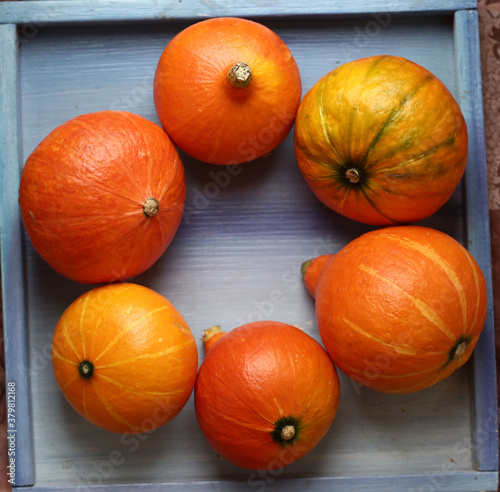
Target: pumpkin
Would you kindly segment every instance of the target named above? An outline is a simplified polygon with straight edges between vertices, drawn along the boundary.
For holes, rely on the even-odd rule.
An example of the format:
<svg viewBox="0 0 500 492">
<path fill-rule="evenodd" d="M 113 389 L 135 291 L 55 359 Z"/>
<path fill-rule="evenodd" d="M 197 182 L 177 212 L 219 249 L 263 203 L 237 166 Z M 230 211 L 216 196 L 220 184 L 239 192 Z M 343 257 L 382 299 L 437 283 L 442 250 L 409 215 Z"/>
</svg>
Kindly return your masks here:
<svg viewBox="0 0 500 492">
<path fill-rule="evenodd" d="M 324 255 L 307 262 L 303 266 L 305 286 L 315 297 L 318 328 L 324 345 L 338 368 L 355 380 L 373 389 L 389 393 L 406 393 L 421 390 L 446 378 L 469 359 L 477 342 L 485 322 L 487 307 L 486 285 L 482 271 L 470 253 L 458 242 L 447 234 L 427 227 L 406 225 L 384 228 L 366 233 L 355 239 L 334 255 Z"/>
<path fill-rule="evenodd" d="M 387 225 L 416 222 L 432 215 L 450 198 L 464 173 L 467 157 L 468 140 L 466 124 L 458 104 L 443 83 L 428 70 L 404 58 L 384 55 L 356 60 L 343 65 L 325 75 L 305 95 L 297 114 L 294 137 L 295 153 L 300 170 L 310 188 L 326 206 L 351 219 L 373 225 Z"/>
<path fill-rule="evenodd" d="M 339 381 L 334 365 L 321 345 L 300 329 L 284 323 L 271 321 L 260 321 L 240 326 L 221 337 L 208 350 L 199 370 L 195 387 L 195 411 L 200 428 L 210 444 L 217 453 L 234 464 L 247 469 L 279 469 L 297 460 L 313 449 L 328 431 L 334 419 L 339 403 Z"/>
<path fill-rule="evenodd" d="M 51 354 L 55 379 L 65 398 L 79 414 L 92 423 L 108 431 L 119 433 L 134 434 L 150 431 L 170 421 L 182 410 L 192 393 L 198 367 L 197 346 L 193 335 L 183 317 L 165 297 L 146 287 L 130 283 L 116 283 L 95 288 L 85 293 L 69 305 L 62 315 L 54 331 Z"/>
<path fill-rule="evenodd" d="M 77 116 L 54 129 L 35 149 L 28 158 L 22 172 L 19 193 L 19 201 L 23 223 L 35 249 L 46 262 L 62 275 L 81 283 L 102 283 L 127 279 L 143 272 L 157 261 L 171 242 L 180 224 L 185 200 L 184 170 L 176 149 L 161 127 L 135 114 L 117 111 L 104 111 Z"/>
<path fill-rule="evenodd" d="M 291 129 L 301 99 L 301 80 L 297 65 L 289 49 L 277 34 L 261 24 L 240 18 L 224 17 L 209 19 L 193 24 L 176 35 L 165 48 L 159 60 L 154 79 L 154 102 L 158 116 L 164 128 L 178 147 L 193 158 L 213 164 L 226 165 L 246 162 L 268 153 L 283 141 Z"/>
</svg>

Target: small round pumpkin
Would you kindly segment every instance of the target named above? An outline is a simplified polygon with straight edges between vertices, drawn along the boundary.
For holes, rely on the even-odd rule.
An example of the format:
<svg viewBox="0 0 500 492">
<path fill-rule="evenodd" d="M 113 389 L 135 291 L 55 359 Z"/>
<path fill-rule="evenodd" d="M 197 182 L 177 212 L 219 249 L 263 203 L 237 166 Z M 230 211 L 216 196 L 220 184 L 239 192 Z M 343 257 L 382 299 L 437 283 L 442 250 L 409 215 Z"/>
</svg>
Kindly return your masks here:
<svg viewBox="0 0 500 492">
<path fill-rule="evenodd" d="M 304 279 L 308 290 L 315 297 L 317 321 L 321 337 L 328 352 L 339 369 L 355 380 L 373 389 L 390 393 L 409 393 L 428 387 L 447 377 L 468 360 L 472 353 L 485 323 L 487 308 L 487 298 L 485 281 L 482 271 L 470 253 L 458 242 L 445 233 L 427 227 L 415 226 L 395 226 L 366 233 L 352 241 L 335 255 L 323 255 L 303 264 Z"/>
<path fill-rule="evenodd" d="M 249 469 L 278 469 L 296 461 L 314 448 L 327 432 L 333 422 L 339 403 L 339 380 L 333 363 L 319 343 L 299 329 L 288 324 L 271 321 L 260 321 L 241 326 L 219 338 L 209 349 L 199 371 L 195 388 L 195 407 L 197 419 L 202 431 L 210 444 L 217 453 L 238 466 Z M 204 341 L 206 348 L 210 337 Z"/>
<path fill-rule="evenodd" d="M 93 424 L 111 432 L 133 434 L 150 431 L 170 421 L 182 410 L 192 393 L 198 367 L 198 359 L 196 341 L 186 322 L 181 315 L 165 297 L 146 287 L 129 283 L 117 283 L 94 288 L 78 298 L 65 310 L 55 329 L 52 344 L 52 363 L 56 381 L 64 396 L 78 413 Z"/>
<path fill-rule="evenodd" d="M 19 198 L 23 223 L 35 249 L 46 262 L 62 275 L 82 283 L 101 283 L 127 279 L 145 271 L 162 255 L 172 240 L 180 224 L 185 200 L 185 185 L 184 170 L 176 149 L 161 127 L 138 115 L 119 111 L 104 111 L 78 116 L 57 127 L 37 146 L 27 160 L 21 175 Z"/>
<path fill-rule="evenodd" d="M 428 70 L 404 58 L 381 55 L 353 61 L 341 66 L 322 77 L 303 98 L 297 114 L 294 138 L 296 156 L 300 170 L 311 189 L 326 206 L 347 217 L 367 224 L 384 225 L 416 222 L 433 214 L 449 199 L 461 179 L 466 166 L 468 141 L 466 124 L 458 104 L 443 83 Z"/>
<path fill-rule="evenodd" d="M 301 99 L 301 80 L 297 65 L 289 49 L 279 36 L 262 24 L 239 18 L 224 17 L 209 19 L 193 24 L 179 33 L 168 43 L 159 60 L 154 79 L 154 102 L 161 123 L 176 145 L 189 155 L 202 161 L 214 164 L 236 164 L 252 160 L 269 152 L 282 142 L 291 129 Z"/>
</svg>

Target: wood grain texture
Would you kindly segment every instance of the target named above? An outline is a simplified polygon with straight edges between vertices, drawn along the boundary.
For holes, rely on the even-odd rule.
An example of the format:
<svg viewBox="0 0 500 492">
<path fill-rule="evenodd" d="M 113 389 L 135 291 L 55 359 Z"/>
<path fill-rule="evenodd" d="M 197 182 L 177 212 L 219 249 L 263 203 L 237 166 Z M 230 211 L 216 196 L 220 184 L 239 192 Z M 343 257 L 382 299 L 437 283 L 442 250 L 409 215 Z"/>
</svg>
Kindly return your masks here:
<svg viewBox="0 0 500 492">
<path fill-rule="evenodd" d="M 4 22 L 21 24 L 26 23 L 78 22 L 97 21 L 166 20 L 213 17 L 230 15 L 241 17 L 290 16 L 305 15 L 358 14 L 389 12 L 451 12 L 461 9 L 476 8 L 476 0 L 421 0 L 417 2 L 413 0 L 373 0 L 368 3 L 362 0 L 351 0 L 347 2 L 337 0 L 328 2 L 320 1 L 304 2 L 300 0 L 279 0 L 271 2 L 264 0 L 255 0 L 251 2 L 233 2 L 229 0 L 195 1 L 184 2 L 177 0 L 144 0 L 140 2 L 133 0 L 108 1 L 92 0 L 37 0 L 39 1 L 6 2 L 0 3 L 0 18 Z"/>
<path fill-rule="evenodd" d="M 483 435 L 482 444 L 477 453 L 477 465 L 480 470 L 498 470 L 498 413 L 491 410 L 496 407 L 497 395 L 496 373 L 490 369 L 495 363 L 495 339 L 494 324 L 489 212 L 486 160 L 482 97 L 478 17 L 476 11 L 462 11 L 455 14 L 455 37 L 458 84 L 458 98 L 467 124 L 469 136 L 469 157 L 465 173 L 466 189 L 467 225 L 466 246 L 478 262 L 484 273 L 487 284 L 489 308 L 485 325 L 474 354 L 474 374 L 476 393 L 475 418 L 475 433 Z M 468 49 L 458 49 L 464 46 Z"/>
<path fill-rule="evenodd" d="M 279 472 L 255 474 L 250 476 L 248 481 L 242 481 L 230 480 L 222 482 L 186 482 L 151 484 L 134 484 L 91 487 L 91 492 L 136 492 L 146 490 L 150 492 L 164 492 L 177 491 L 204 492 L 208 490 L 227 492 L 241 492 L 251 490 L 262 492 L 269 490 L 276 492 L 297 492 L 307 490 L 322 492 L 397 492 L 418 490 L 448 492 L 468 492 L 479 490 L 483 492 L 496 491 L 496 474 L 492 472 L 481 473 L 475 472 L 444 472 L 439 473 L 416 475 L 397 474 L 386 476 L 369 475 L 356 477 L 299 478 L 290 480 L 281 478 Z M 66 492 L 68 488 L 58 487 L 41 487 L 35 486 L 29 490 L 35 492 Z M 414 488 L 421 483 L 426 485 L 419 489 Z"/>
<path fill-rule="evenodd" d="M 15 417 L 15 424 L 8 428 L 8 435 L 15 436 L 15 483 L 19 485 L 33 485 L 33 466 L 32 461 L 30 401 L 26 369 L 27 365 L 26 340 L 24 275 L 22 237 L 22 228 L 17 201 L 17 190 L 20 174 L 18 149 L 18 54 L 16 25 L 0 25 L 0 64 L 1 68 L 0 73 L 0 113 L 2 117 L 0 121 L 1 220 L 1 254 L 4 336 L 5 353 L 9 355 L 6 360 L 6 372 L 7 382 L 13 382 L 16 388 Z"/>
<path fill-rule="evenodd" d="M 6 400 L 5 360 L 3 320 L 2 297 L 2 290 L 0 285 L 0 444 L 0 468 L 7 470 L 8 463 L 7 419 Z M 0 481 L 0 491 L 5 492 L 11 490 L 11 486 L 6 477 Z M 1 272 L 0 274 L 0 281 L 1 279 Z"/>
<path fill-rule="evenodd" d="M 313 486 L 318 490 L 393 491 L 432 488 L 451 492 L 496 490 L 497 473 L 473 471 L 475 448 L 471 418 L 474 410 L 470 363 L 435 387 L 410 395 L 385 395 L 357 386 L 342 375 L 342 404 L 331 431 L 314 452 L 279 473 L 270 471 L 261 477 L 235 467 L 215 455 L 196 426 L 192 400 L 175 420 L 157 431 L 141 436 L 123 436 L 106 433 L 80 418 L 63 399 L 54 381 L 49 357 L 51 334 L 65 307 L 89 287 L 76 284 L 57 275 L 35 253 L 24 235 L 26 284 L 30 396 L 33 413 L 33 449 L 35 454 L 36 490 L 71 490 L 78 486 L 97 486 L 96 490 L 144 490 L 179 490 L 296 489 Z M 333 214 L 319 203 L 302 180 L 293 153 L 291 135 L 273 154 L 232 170 L 203 164 L 181 155 L 186 168 L 188 196 L 183 224 L 167 253 L 149 271 L 134 279 L 168 297 L 185 317 L 199 341 L 203 329 L 218 322 L 226 330 L 255 319 L 269 318 L 301 326 L 318 340 L 313 303 L 300 282 L 300 262 L 312 256 L 336 252 L 349 241 L 370 228 Z M 35 36 L 20 39 L 20 65 L 21 163 L 51 129 L 77 114 L 104 109 L 127 109 L 157 122 L 151 88 L 155 65 L 165 45 L 188 21 L 140 25 L 40 26 Z M 401 17 L 388 15 L 382 25 L 373 15 L 356 18 L 265 19 L 265 23 L 281 35 L 298 61 L 305 92 L 322 74 L 354 58 L 384 53 L 405 56 L 433 71 L 458 96 L 454 33 L 450 16 Z M 439 213 L 423 222 L 465 242 L 464 196 L 460 187 Z"/>
</svg>

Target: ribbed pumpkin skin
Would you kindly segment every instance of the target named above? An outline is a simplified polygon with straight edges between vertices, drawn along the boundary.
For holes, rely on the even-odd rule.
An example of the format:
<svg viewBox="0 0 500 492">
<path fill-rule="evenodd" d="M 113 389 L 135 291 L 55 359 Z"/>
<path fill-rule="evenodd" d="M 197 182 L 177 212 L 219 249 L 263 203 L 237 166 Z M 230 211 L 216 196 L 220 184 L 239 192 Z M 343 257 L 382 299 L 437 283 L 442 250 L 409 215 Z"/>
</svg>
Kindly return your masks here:
<svg viewBox="0 0 500 492">
<path fill-rule="evenodd" d="M 301 81 L 299 71 L 291 52 L 277 34 L 259 23 L 239 18 L 224 17 L 210 19 L 193 24 L 175 36 L 168 44 L 162 54 L 156 70 L 154 82 L 154 101 L 159 118 L 164 128 L 178 147 L 191 156 L 202 161 L 214 164 L 235 164 L 250 161 L 271 151 L 284 139 L 291 129 L 301 98 Z M 235 88 L 227 81 L 227 74 L 233 65 L 241 61 L 249 65 L 253 75 L 249 86 L 245 88 Z"/>
<path fill-rule="evenodd" d="M 101 283 L 127 279 L 145 271 L 161 256 L 171 242 L 181 221 L 185 198 L 184 170 L 176 149 L 164 131 L 157 125 L 135 114 L 116 111 L 103 111 L 79 116 L 54 129 L 35 149 L 27 160 L 21 176 L 19 200 L 23 222 L 33 245 L 42 258 L 61 274 L 73 280 L 84 283 Z M 148 218 L 143 211 L 146 200 L 152 197 L 159 202 L 159 213 Z"/>
<path fill-rule="evenodd" d="M 195 405 L 197 420 L 205 436 L 216 452 L 234 464 L 247 469 L 276 469 L 284 467 L 303 456 L 316 446 L 329 429 L 337 411 L 339 400 L 339 383 L 336 369 L 323 348 L 314 339 L 297 328 L 283 323 L 268 321 L 263 321 L 244 325 L 231 331 L 218 340 L 207 354 L 199 370 L 195 390 Z M 271 434 L 277 421 L 291 416 L 299 420 L 294 442 L 282 444 L 274 440 Z"/>
<path fill-rule="evenodd" d="M 390 393 L 404 393 L 417 391 L 432 385 L 448 376 L 469 359 L 480 335 L 485 321 L 487 306 L 485 279 L 475 260 L 463 246 L 448 235 L 433 229 L 417 226 L 395 226 L 366 233 L 354 240 L 327 261 L 324 255 L 317 260 L 324 265 L 320 272 L 311 267 L 311 275 L 306 271 L 305 280 L 309 290 L 315 293 L 318 328 L 326 349 L 339 369 L 354 379 L 373 389 Z"/>
<path fill-rule="evenodd" d="M 459 106 L 443 83 L 426 69 L 401 57 L 387 56 L 376 56 L 358 60 L 342 65 L 319 80 L 305 96 L 298 110 L 295 127 L 295 151 L 300 170 L 314 193 L 325 205 L 344 216 L 367 224 L 384 225 L 416 222 L 433 214 L 449 199 L 463 175 L 466 166 L 468 141 L 466 125 Z M 345 173 L 354 169 L 360 180 L 353 183 Z"/>
<path fill-rule="evenodd" d="M 52 343 L 52 362 L 56 381 L 65 397 L 77 412 L 93 424 L 114 433 L 139 433 L 149 431 L 170 421 L 181 411 L 192 393 L 198 367 L 198 360 L 196 342 L 185 320 L 170 302 L 159 294 L 145 287 L 129 283 L 117 283 L 92 289 L 77 299 L 65 310 L 56 327 Z M 79 372 L 79 366 L 84 361 L 89 361 L 94 366 L 92 376 L 86 380 Z"/>
</svg>

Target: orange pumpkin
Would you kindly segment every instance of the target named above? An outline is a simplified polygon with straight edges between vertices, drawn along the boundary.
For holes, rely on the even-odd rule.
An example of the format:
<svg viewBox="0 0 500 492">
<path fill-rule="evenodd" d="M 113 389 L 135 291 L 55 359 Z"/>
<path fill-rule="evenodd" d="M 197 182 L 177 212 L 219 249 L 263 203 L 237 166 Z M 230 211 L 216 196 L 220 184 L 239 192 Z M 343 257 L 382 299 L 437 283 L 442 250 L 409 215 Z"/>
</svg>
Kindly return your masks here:
<svg viewBox="0 0 500 492">
<path fill-rule="evenodd" d="M 197 349 L 195 339 L 183 317 L 167 299 L 150 289 L 139 285 L 128 283 L 117 283 L 99 287 L 89 291 L 78 298 L 65 310 L 56 327 L 52 343 L 52 362 L 56 381 L 64 396 L 77 412 L 92 423 L 111 432 L 122 433 L 140 433 L 152 430 L 172 420 L 184 407 L 192 392 L 198 367 Z"/>
<path fill-rule="evenodd" d="M 295 127 L 295 151 L 300 170 L 311 189 L 326 206 L 349 218 L 372 225 L 388 225 L 418 221 L 432 215 L 449 199 L 464 173 L 467 157 L 468 139 L 466 125 L 459 106 L 443 83 L 426 69 L 404 58 L 392 56 L 376 56 L 358 60 L 342 65 L 321 78 L 305 96 L 298 110 Z"/>
<path fill-rule="evenodd" d="M 199 370 L 195 390 L 195 407 L 197 419 L 203 433 L 216 452 L 234 464 L 247 469 L 279 469 L 295 461 L 313 449 L 327 432 L 333 421 L 339 404 L 339 381 L 335 367 L 325 351 L 314 339 L 299 329 L 283 323 L 270 321 L 261 321 L 240 326 L 221 337 L 209 350 Z"/>
<path fill-rule="evenodd" d="M 469 359 L 481 333 L 485 320 L 487 308 L 487 296 L 484 276 L 471 254 L 459 243 L 448 235 L 433 229 L 417 226 L 396 226 L 369 232 L 352 241 L 335 255 L 324 255 L 305 263 L 303 268 L 306 287 L 315 296 L 317 321 L 321 337 L 328 352 L 339 369 L 355 380 L 376 390 L 391 393 L 404 393 L 417 391 L 432 385 L 448 376 Z"/>
<path fill-rule="evenodd" d="M 168 43 L 159 60 L 154 79 L 154 102 L 161 123 L 177 146 L 192 157 L 213 164 L 236 164 L 252 160 L 269 152 L 282 142 L 291 129 L 301 97 L 301 82 L 298 67 L 289 49 L 277 34 L 259 23 L 239 18 L 224 17 L 205 20 L 192 25 L 180 32 Z"/>
<path fill-rule="evenodd" d="M 57 127 L 37 146 L 27 160 L 21 176 L 19 195 L 22 219 L 35 250 L 57 271 L 70 279 L 84 283 L 101 283 L 126 279 L 141 273 L 152 265 L 163 253 L 172 240 L 181 221 L 185 198 L 184 170 L 176 149 L 164 131 L 157 125 L 135 114 L 116 111 L 104 111 L 79 116 Z"/>
</svg>

